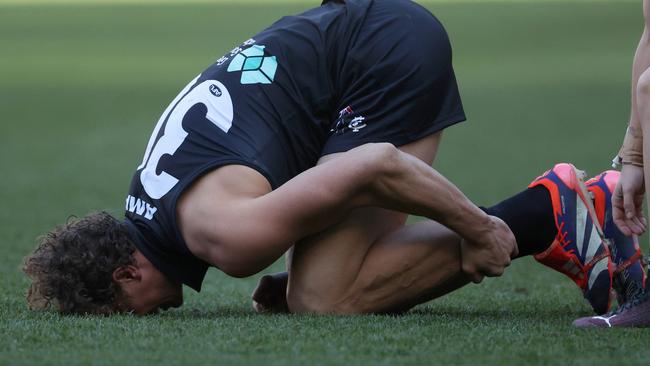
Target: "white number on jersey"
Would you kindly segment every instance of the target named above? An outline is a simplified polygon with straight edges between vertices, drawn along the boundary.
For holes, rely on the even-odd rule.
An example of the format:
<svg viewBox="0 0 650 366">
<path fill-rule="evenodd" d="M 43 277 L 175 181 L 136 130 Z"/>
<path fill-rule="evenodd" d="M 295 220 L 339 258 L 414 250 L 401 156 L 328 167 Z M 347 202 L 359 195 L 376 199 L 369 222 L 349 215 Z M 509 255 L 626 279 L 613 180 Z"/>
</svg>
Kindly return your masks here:
<svg viewBox="0 0 650 366">
<path fill-rule="evenodd" d="M 204 81 L 192 89 L 192 85 L 197 81 L 199 76 L 188 84 L 167 108 L 159 120 L 149 141 L 142 163 L 137 170 L 144 168 L 140 174 L 140 180 L 147 194 L 154 199 L 160 199 L 172 189 L 180 180 L 163 170 L 160 174 L 156 173 L 160 159 L 165 155 L 173 155 L 184 141 L 188 134 L 183 128 L 182 124 L 185 114 L 193 107 L 198 104 L 203 104 L 207 107 L 206 119 L 227 133 L 232 126 L 233 114 L 233 106 L 231 97 L 227 89 L 221 82 L 214 80 L 208 80 Z M 165 126 L 163 135 L 156 141 L 157 136 L 164 123 Z"/>
</svg>

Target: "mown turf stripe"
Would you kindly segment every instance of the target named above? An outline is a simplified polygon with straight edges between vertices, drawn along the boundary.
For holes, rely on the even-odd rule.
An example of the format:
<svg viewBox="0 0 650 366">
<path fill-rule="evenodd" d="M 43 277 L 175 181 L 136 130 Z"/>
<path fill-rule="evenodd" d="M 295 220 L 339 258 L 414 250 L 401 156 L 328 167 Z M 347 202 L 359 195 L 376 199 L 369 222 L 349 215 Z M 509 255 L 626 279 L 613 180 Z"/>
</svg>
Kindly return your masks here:
<svg viewBox="0 0 650 366">
<path fill-rule="evenodd" d="M 319 0 L 137 0 L 139 1 L 131 0 L 0 0 L 0 6 L 7 5 L 15 6 L 54 5 L 178 5 L 201 4 L 220 4 L 224 3 L 237 4 L 299 4 L 317 4 Z M 452 3 L 456 4 L 487 3 L 606 3 L 639 2 L 636 0 L 420 0 L 419 3 Z"/>
</svg>

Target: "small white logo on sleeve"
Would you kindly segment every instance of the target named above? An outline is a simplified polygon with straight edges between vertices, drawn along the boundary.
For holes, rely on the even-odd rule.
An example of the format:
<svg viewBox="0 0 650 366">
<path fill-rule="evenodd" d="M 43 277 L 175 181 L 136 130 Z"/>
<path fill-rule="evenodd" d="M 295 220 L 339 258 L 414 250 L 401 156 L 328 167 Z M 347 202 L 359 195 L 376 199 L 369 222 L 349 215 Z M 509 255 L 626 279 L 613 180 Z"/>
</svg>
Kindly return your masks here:
<svg viewBox="0 0 650 366">
<path fill-rule="evenodd" d="M 126 203 L 125 210 L 127 211 L 143 217 L 148 220 L 151 220 L 156 212 L 157 212 L 157 208 L 148 203 L 143 200 L 134 197 L 130 195 L 126 198 Z"/>
<path fill-rule="evenodd" d="M 360 116 L 357 117 L 353 118 L 348 125 L 348 128 L 352 130 L 355 133 L 360 131 L 360 129 L 364 128 L 368 125 L 364 122 L 365 118 L 366 117 Z"/>
<path fill-rule="evenodd" d="M 211 84 L 209 87 L 209 91 L 215 96 L 217 97 L 221 97 L 222 96 L 222 92 L 220 88 L 216 85 L 215 84 Z"/>
</svg>

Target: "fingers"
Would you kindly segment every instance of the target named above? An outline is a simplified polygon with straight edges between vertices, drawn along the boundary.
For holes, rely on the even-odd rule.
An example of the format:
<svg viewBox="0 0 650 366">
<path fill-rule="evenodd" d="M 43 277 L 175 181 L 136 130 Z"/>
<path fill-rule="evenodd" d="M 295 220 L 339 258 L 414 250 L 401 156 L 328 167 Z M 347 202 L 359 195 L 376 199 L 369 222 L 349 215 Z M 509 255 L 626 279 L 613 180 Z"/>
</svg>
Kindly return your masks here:
<svg viewBox="0 0 650 366">
<path fill-rule="evenodd" d="M 632 227 L 632 232 L 636 235 L 641 235 L 645 232 L 646 228 L 641 219 L 637 216 L 633 216 L 632 218 L 627 221 L 629 221 L 628 226 Z"/>
<path fill-rule="evenodd" d="M 515 258 L 519 255 L 519 251 L 517 243 L 515 242 L 512 247 L 512 249 L 510 253 L 510 258 Z M 506 265 L 507 266 L 511 265 L 510 264 L 510 261 L 508 261 Z"/>
<path fill-rule="evenodd" d="M 624 235 L 628 236 L 632 235 L 632 230 L 628 225 L 626 220 L 625 213 L 623 208 L 623 202 L 622 195 L 615 194 L 621 192 L 617 189 L 615 193 L 612 198 L 612 214 L 613 220 L 616 225 L 619 229 Z"/>
<path fill-rule="evenodd" d="M 503 275 L 505 271 L 505 268 L 509 266 L 510 262 L 508 260 L 508 263 L 503 265 L 504 266 L 497 266 L 492 268 L 488 271 L 483 273 L 486 277 L 499 277 Z"/>
<path fill-rule="evenodd" d="M 506 252 L 510 255 L 506 259 L 504 255 L 504 262 L 507 267 L 510 263 L 510 258 L 514 258 L 518 256 L 519 251 L 517 243 L 514 235 L 508 226 L 504 221 L 497 217 L 491 216 L 492 221 L 497 224 L 497 237 L 493 245 L 501 247 L 502 252 Z"/>
<path fill-rule="evenodd" d="M 255 289 L 251 297 L 256 302 L 263 302 L 268 298 L 268 294 L 272 283 L 272 279 L 270 275 L 265 275 L 261 277 L 256 288 Z"/>
<path fill-rule="evenodd" d="M 642 211 L 642 207 L 643 205 L 642 200 L 642 196 L 640 201 L 639 199 L 635 204 L 637 211 L 635 217 L 637 218 L 638 222 L 642 229 L 642 233 L 637 233 L 637 235 L 641 235 L 643 232 L 644 234 L 647 229 L 647 221 Z"/>
<path fill-rule="evenodd" d="M 643 216 L 638 214 L 642 211 L 635 203 L 634 193 L 629 190 L 623 190 L 623 205 L 624 209 L 625 217 L 624 221 L 631 234 L 627 234 L 622 230 L 626 235 L 637 234 L 635 235 L 640 235 L 645 232 L 646 226 L 641 219 Z"/>
<path fill-rule="evenodd" d="M 479 273 L 475 273 L 471 275 L 470 274 L 471 280 L 472 282 L 476 284 L 477 284 L 481 283 L 485 276 Z"/>
<path fill-rule="evenodd" d="M 477 284 L 482 282 L 485 277 L 499 277 L 503 275 L 506 267 L 510 266 L 510 260 L 504 265 L 493 265 L 488 268 L 478 268 L 471 266 L 463 266 L 463 270 L 468 276 L 472 282 Z"/>
<path fill-rule="evenodd" d="M 462 270 L 473 283 L 480 283 L 486 277 L 497 277 L 503 275 L 505 268 L 511 264 L 511 258 L 518 256 L 518 249 L 514 235 L 503 221 L 493 216 L 493 221 L 496 225 L 496 228 L 490 236 L 483 242 L 476 242 L 464 240 L 461 243 Z"/>
<path fill-rule="evenodd" d="M 469 263 L 464 260 L 461 265 L 462 270 L 473 283 L 477 284 L 481 283 L 484 277 L 485 277 L 480 271 L 473 263 Z"/>
<path fill-rule="evenodd" d="M 268 312 L 265 306 L 255 301 L 253 301 L 252 304 L 254 311 L 260 314 Z"/>
<path fill-rule="evenodd" d="M 614 191 L 612 198 L 612 205 L 613 211 L 612 216 L 614 222 L 624 235 L 628 236 L 635 235 L 640 235 L 646 231 L 647 223 L 642 213 L 642 204 L 643 196 L 636 194 L 635 190 L 625 187 L 619 182 Z"/>
<path fill-rule="evenodd" d="M 633 235 L 632 231 L 631 230 L 628 226 L 625 220 L 624 220 L 620 218 L 614 218 L 614 222 L 619 229 L 624 235 L 629 236 Z"/>
<path fill-rule="evenodd" d="M 492 270 L 489 274 L 486 274 L 487 277 L 498 277 L 502 276 L 505 271 L 505 267 L 499 267 L 501 268 L 496 268 Z"/>
</svg>

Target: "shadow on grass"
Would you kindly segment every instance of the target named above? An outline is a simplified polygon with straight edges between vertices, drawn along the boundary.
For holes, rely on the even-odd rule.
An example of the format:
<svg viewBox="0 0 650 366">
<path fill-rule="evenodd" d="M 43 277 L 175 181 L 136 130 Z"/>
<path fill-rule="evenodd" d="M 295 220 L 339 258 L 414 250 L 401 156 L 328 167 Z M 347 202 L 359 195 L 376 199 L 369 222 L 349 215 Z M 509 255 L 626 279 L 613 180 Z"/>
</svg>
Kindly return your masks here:
<svg viewBox="0 0 650 366">
<path fill-rule="evenodd" d="M 440 306 L 419 308 L 400 314 L 381 314 L 340 316 L 291 314 L 258 314 L 249 308 L 233 306 L 207 310 L 195 308 L 178 309 L 165 312 L 155 316 L 173 319 L 222 319 L 226 318 L 235 319 L 248 319 L 257 317 L 264 318 L 285 318 L 295 320 L 326 317 L 337 318 L 360 318 L 365 317 L 395 319 L 403 319 L 416 318 L 427 321 L 476 321 L 513 321 L 517 322 L 528 321 L 538 321 L 542 319 L 572 319 L 593 314 L 582 311 L 572 311 L 566 308 L 548 309 L 543 308 L 519 309 L 515 310 L 505 309 L 472 309 L 449 306 Z"/>
<path fill-rule="evenodd" d="M 258 314 L 254 312 L 252 308 L 232 306 L 225 307 L 221 307 L 210 309 L 202 309 L 190 307 L 177 309 L 164 312 L 158 315 L 152 315 L 169 318 L 205 319 L 226 318 L 248 318 L 254 316 L 291 316 L 291 314 Z"/>
<path fill-rule="evenodd" d="M 593 315 L 580 310 L 572 311 L 565 308 L 538 308 L 510 310 L 511 309 L 466 309 L 449 306 L 437 306 L 439 307 L 418 308 L 402 315 L 403 316 L 415 315 L 425 317 L 452 319 L 454 318 L 466 320 L 480 320 L 480 319 L 521 321 L 545 319 L 577 318 L 584 316 Z"/>
</svg>

